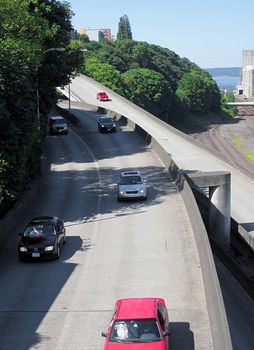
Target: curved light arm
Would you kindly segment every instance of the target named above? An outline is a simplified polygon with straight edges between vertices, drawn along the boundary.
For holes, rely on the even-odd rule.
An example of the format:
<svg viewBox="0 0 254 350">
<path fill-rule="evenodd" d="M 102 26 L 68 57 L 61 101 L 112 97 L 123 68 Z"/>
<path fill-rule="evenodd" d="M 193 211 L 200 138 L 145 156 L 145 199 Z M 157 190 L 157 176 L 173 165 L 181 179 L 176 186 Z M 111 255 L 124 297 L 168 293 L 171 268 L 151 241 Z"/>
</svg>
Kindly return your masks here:
<svg viewBox="0 0 254 350">
<path fill-rule="evenodd" d="M 65 48 L 59 47 L 61 48 L 51 48 L 44 51 L 44 54 L 50 51 L 57 51 L 61 52 L 65 51 Z"/>
</svg>

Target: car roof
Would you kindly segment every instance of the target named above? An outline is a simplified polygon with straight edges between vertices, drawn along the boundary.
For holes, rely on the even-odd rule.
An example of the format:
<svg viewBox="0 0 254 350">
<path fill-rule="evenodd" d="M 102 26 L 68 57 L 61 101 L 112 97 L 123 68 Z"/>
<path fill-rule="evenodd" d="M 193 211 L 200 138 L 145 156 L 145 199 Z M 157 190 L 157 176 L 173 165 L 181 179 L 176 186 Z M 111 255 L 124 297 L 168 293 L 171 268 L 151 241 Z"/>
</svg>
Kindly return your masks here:
<svg viewBox="0 0 254 350">
<path fill-rule="evenodd" d="M 117 308 L 115 318 L 118 319 L 137 319 L 154 318 L 157 316 L 156 313 L 156 304 L 160 301 L 163 305 L 165 301 L 161 298 L 128 298 L 126 299 L 120 299 L 116 301 Z"/>
<path fill-rule="evenodd" d="M 51 116 L 50 119 L 55 120 L 60 119 L 64 119 L 64 117 L 60 116 Z"/>
<path fill-rule="evenodd" d="M 104 116 L 99 118 L 100 120 L 107 119 L 111 119 L 112 121 L 112 117 L 110 116 Z"/>
<path fill-rule="evenodd" d="M 98 92 L 98 94 L 106 94 L 106 92 L 102 91 L 103 92 Z"/>
<path fill-rule="evenodd" d="M 51 223 L 51 224 L 56 222 L 58 219 L 58 217 L 54 216 L 38 216 L 40 217 L 35 217 L 29 222 L 28 226 L 31 225 L 36 225 L 40 224 Z"/>
<path fill-rule="evenodd" d="M 141 173 L 138 171 L 125 171 L 127 172 L 123 172 L 122 171 L 121 176 L 131 176 L 136 175 L 141 176 Z"/>
</svg>

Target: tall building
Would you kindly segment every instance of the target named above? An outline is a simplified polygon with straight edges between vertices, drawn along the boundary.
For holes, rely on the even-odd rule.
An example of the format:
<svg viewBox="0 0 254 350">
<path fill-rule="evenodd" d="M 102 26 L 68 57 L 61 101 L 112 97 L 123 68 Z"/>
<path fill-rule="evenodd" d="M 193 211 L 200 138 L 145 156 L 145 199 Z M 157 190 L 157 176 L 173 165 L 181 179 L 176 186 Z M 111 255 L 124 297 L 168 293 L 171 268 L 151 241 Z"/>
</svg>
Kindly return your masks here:
<svg viewBox="0 0 254 350">
<path fill-rule="evenodd" d="M 243 57 L 242 76 L 242 86 L 243 94 L 247 97 L 249 98 L 254 96 L 254 50 L 243 50 Z"/>
<path fill-rule="evenodd" d="M 111 39 L 111 30 L 108 28 L 98 29 L 94 29 L 86 27 L 80 29 L 80 34 L 83 35 L 85 35 L 84 34 L 88 36 L 89 40 L 99 41 L 105 39 L 110 41 Z"/>
<path fill-rule="evenodd" d="M 253 65 L 254 63 L 254 50 L 243 50 L 242 54 L 243 60 L 243 68 L 249 65 Z"/>
</svg>

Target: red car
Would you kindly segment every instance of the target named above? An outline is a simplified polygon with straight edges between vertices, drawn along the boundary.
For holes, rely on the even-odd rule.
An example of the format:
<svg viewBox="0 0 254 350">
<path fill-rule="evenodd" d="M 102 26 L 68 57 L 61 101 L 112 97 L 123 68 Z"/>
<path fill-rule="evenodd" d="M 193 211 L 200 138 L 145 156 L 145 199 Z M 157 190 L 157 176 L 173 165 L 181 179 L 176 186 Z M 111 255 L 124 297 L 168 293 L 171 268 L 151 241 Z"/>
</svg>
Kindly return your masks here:
<svg viewBox="0 0 254 350">
<path fill-rule="evenodd" d="M 105 93 L 107 92 L 98 92 L 96 96 L 96 98 L 100 100 L 101 101 L 107 101 L 109 100 L 109 96 Z"/>
<path fill-rule="evenodd" d="M 102 332 L 102 336 L 106 337 L 104 348 L 104 350 L 130 350 L 169 350 L 169 320 L 167 310 L 164 299 L 160 298 L 129 298 L 116 301 L 114 313 L 107 332 Z"/>
</svg>

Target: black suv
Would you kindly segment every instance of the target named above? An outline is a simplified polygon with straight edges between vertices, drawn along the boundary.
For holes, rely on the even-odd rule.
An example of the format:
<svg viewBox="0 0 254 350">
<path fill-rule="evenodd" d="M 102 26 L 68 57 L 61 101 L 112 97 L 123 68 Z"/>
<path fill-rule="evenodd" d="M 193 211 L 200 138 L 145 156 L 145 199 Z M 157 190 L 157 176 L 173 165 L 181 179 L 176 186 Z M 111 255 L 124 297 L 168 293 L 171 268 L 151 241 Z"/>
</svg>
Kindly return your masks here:
<svg viewBox="0 0 254 350">
<path fill-rule="evenodd" d="M 98 131 L 102 133 L 105 132 L 116 132 L 116 124 L 114 120 L 110 117 L 106 117 L 106 116 L 104 117 L 100 117 L 98 123 Z"/>
<path fill-rule="evenodd" d="M 63 221 L 55 216 L 42 216 L 40 217 L 36 217 L 31 220 L 26 227 L 23 233 L 18 233 L 21 237 L 20 241 L 18 245 L 18 255 L 20 260 L 39 260 L 55 258 L 60 258 L 61 249 L 63 245 L 66 241 L 66 233 Z"/>
</svg>

